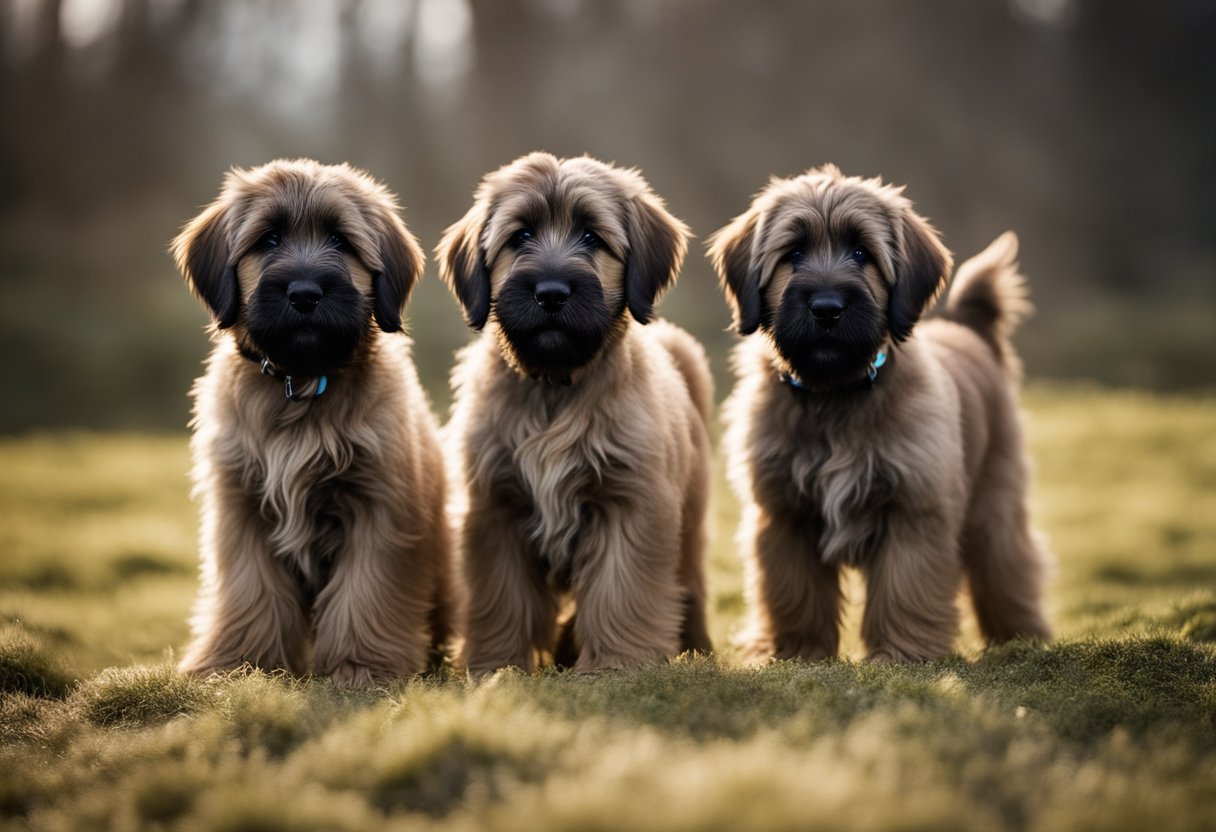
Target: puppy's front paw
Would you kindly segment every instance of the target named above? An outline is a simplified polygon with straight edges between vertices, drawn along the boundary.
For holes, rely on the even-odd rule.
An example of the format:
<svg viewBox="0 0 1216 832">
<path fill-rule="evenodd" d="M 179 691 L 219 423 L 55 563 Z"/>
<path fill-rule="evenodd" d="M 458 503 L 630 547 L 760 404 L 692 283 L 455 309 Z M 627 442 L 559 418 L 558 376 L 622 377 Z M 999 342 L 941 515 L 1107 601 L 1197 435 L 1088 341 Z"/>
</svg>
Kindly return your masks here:
<svg viewBox="0 0 1216 832">
<path fill-rule="evenodd" d="M 479 689 L 493 689 L 510 683 L 514 680 L 522 679 L 527 677 L 527 672 L 515 666 L 509 666 L 491 670 L 484 670 L 480 672 L 469 671 L 469 681 L 472 686 Z"/>
<path fill-rule="evenodd" d="M 906 662 L 908 659 L 900 652 L 890 648 L 881 648 L 870 651 L 866 656 L 866 661 L 871 663 L 880 664 L 894 664 Z"/>
<path fill-rule="evenodd" d="M 911 652 L 892 646 L 872 648 L 866 656 L 866 661 L 877 664 L 901 664 L 934 661 L 946 655 L 946 651 L 935 651 L 927 649 L 921 651 Z"/>
<path fill-rule="evenodd" d="M 353 661 L 342 661 L 327 673 L 334 684 L 341 687 L 356 689 L 365 689 L 384 686 L 394 678 L 394 674 Z"/>
<path fill-rule="evenodd" d="M 631 655 L 615 653 L 583 651 L 573 668 L 574 672 L 584 675 L 601 675 L 606 672 L 629 669 L 664 663 L 668 660 L 666 656 L 656 652 L 651 654 Z"/>
</svg>

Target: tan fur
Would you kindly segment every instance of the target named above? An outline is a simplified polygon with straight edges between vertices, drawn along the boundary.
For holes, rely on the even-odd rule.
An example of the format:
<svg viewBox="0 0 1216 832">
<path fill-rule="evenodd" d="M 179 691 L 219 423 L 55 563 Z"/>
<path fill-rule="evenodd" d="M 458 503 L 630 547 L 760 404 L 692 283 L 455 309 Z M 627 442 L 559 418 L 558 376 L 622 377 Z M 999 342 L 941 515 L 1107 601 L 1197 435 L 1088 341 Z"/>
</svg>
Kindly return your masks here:
<svg viewBox="0 0 1216 832">
<path fill-rule="evenodd" d="M 470 258 L 482 259 L 493 301 L 483 335 L 460 352 L 453 373 L 454 405 L 447 431 L 451 477 L 459 492 L 453 507 L 467 609 L 463 618 L 463 661 L 474 675 L 510 665 L 530 670 L 555 656 L 584 671 L 662 661 L 685 649 L 710 650 L 704 611 L 704 517 L 708 492 L 709 452 L 706 421 L 712 386 L 703 349 L 688 334 L 663 320 L 644 326 L 623 310 L 628 279 L 651 281 L 650 300 L 674 279 L 684 252 L 686 230 L 663 209 L 639 175 L 587 159 L 558 160 L 547 154 L 532 154 L 486 177 L 471 212 L 449 230 L 437 252 L 442 273 L 473 318 Z M 607 244 L 592 260 L 607 305 L 621 311 L 607 340 L 589 363 L 561 381 L 530 377 L 514 356 L 500 326 L 498 300 L 515 255 L 502 244 L 518 202 L 544 205 L 544 220 L 535 224 L 536 235 L 578 233 L 573 207 L 581 205 Z M 559 635 L 559 613 L 573 601 L 573 616 Z M 650 268 L 636 268 L 648 250 L 662 251 Z"/>
<path fill-rule="evenodd" d="M 436 423 L 416 375 L 407 336 L 370 327 L 351 364 L 329 375 L 329 388 L 322 397 L 300 402 L 286 399 L 283 381 L 266 375 L 237 349 L 248 342 L 244 309 L 230 329 L 213 328 L 214 349 L 194 390 L 193 440 L 195 493 L 201 504 L 202 588 L 192 623 L 193 639 L 179 665 L 184 672 L 203 675 L 249 665 L 323 674 L 344 685 L 368 686 L 424 670 L 431 647 L 444 640 L 449 542 L 443 517 L 444 473 Z M 365 175 L 346 166 L 328 167 L 304 162 L 281 162 L 230 174 L 219 199 L 174 242 L 178 263 L 195 291 L 207 277 L 199 272 L 200 246 L 218 246 L 222 257 L 234 262 L 242 298 L 247 302 L 261 274 L 261 262 L 243 229 L 257 228 L 268 205 L 285 210 L 287 224 L 309 225 L 335 213 L 354 250 L 347 257 L 352 282 L 364 296 L 372 292 L 373 273 L 404 269 L 405 295 L 422 266 L 422 254 L 398 217 L 392 194 Z M 314 391 L 317 379 L 305 379 L 301 386 Z M 389 262 L 393 249 L 404 262 Z"/>
<path fill-rule="evenodd" d="M 738 538 L 745 559 L 750 620 L 745 642 L 750 657 L 817 659 L 837 655 L 841 614 L 840 569 L 857 567 L 867 580 L 862 635 L 871 660 L 931 660 L 952 651 L 958 628 L 957 593 L 966 575 L 981 629 L 991 643 L 1019 636 L 1049 638 L 1040 598 L 1046 556 L 1030 531 L 1026 506 L 1028 467 L 1023 448 L 1016 390 L 1018 367 L 1008 336 L 1025 306 L 1022 280 L 1015 269 L 1016 238 L 1010 233 L 962 268 L 946 312 L 960 317 L 922 323 L 901 343 L 887 332 L 886 347 L 891 357 L 870 391 L 794 390 L 779 377 L 787 369 L 767 324 L 736 347 L 733 360 L 737 383 L 724 407 L 730 478 L 745 508 Z M 793 235 L 782 236 L 781 227 L 818 227 L 808 257 L 818 257 L 834 236 L 866 240 L 875 261 L 863 269 L 872 296 L 885 311 L 905 279 L 925 282 L 913 320 L 934 300 L 949 276 L 949 257 L 930 228 L 896 189 L 826 168 L 790 180 L 777 180 L 757 197 L 750 210 L 713 237 L 710 252 L 740 321 L 748 317 L 747 303 L 783 303 L 780 285 L 793 271 L 780 260 Z M 749 298 L 749 280 L 764 285 Z"/>
</svg>

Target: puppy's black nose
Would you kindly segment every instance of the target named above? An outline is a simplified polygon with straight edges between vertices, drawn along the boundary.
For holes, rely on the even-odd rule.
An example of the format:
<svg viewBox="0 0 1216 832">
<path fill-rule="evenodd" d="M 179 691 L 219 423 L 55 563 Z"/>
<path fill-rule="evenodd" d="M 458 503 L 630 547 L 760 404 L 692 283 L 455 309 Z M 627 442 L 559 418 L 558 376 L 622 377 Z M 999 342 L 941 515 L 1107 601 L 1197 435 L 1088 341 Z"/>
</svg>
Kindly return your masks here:
<svg viewBox="0 0 1216 832">
<path fill-rule="evenodd" d="M 312 280 L 293 280 L 287 288 L 287 297 L 292 306 L 300 313 L 307 314 L 313 311 L 323 296 L 323 292 L 319 284 Z"/>
<path fill-rule="evenodd" d="M 829 293 L 817 293 L 812 299 L 809 306 L 812 315 L 816 321 L 823 326 L 830 328 L 836 324 L 845 308 L 844 300 L 839 294 Z"/>
<path fill-rule="evenodd" d="M 539 281 L 534 290 L 534 297 L 536 301 L 546 312 L 554 313 L 560 310 L 566 303 L 571 295 L 571 289 L 567 284 L 554 280 Z"/>
</svg>

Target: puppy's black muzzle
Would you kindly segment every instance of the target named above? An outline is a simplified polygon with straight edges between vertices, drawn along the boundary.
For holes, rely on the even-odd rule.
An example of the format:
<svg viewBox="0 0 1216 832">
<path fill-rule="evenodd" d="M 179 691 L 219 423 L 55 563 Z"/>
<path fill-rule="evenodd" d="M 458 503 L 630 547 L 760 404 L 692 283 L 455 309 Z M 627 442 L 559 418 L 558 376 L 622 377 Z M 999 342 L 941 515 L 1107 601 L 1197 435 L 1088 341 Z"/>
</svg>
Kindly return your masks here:
<svg viewBox="0 0 1216 832">
<path fill-rule="evenodd" d="M 520 364 L 534 375 L 561 375 L 587 363 L 597 352 L 612 328 L 619 311 L 607 308 L 602 285 L 594 271 L 581 264 L 565 263 L 560 267 L 521 268 L 511 276 L 494 302 L 495 315 Z"/>
<path fill-rule="evenodd" d="M 266 269 L 250 301 L 247 329 L 253 348 L 289 373 L 300 375 L 316 375 L 333 371 L 350 361 L 370 329 L 371 319 L 370 302 L 353 284 L 346 270 L 335 264 L 303 265 L 299 263 Z"/>
<path fill-rule="evenodd" d="M 840 279 L 795 278 L 786 289 L 776 312 L 772 332 L 773 339 L 791 372 L 807 383 L 816 386 L 830 386 L 863 377 L 885 334 L 885 316 L 872 296 L 860 282 Z"/>
</svg>

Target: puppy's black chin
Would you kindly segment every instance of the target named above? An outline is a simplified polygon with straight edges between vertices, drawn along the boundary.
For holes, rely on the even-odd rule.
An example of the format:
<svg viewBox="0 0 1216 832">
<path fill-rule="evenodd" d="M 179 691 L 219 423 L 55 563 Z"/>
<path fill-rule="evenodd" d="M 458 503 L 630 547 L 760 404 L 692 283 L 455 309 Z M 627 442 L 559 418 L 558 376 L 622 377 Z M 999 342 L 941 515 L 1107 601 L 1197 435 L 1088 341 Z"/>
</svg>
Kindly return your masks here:
<svg viewBox="0 0 1216 832">
<path fill-rule="evenodd" d="M 350 363 L 371 331 L 371 306 L 367 299 L 347 279 L 333 278 L 322 283 L 323 297 L 311 311 L 303 313 L 294 308 L 287 297 L 284 281 L 263 278 L 251 299 L 246 320 L 246 333 L 253 349 L 291 375 L 315 376 L 333 372 Z"/>
<path fill-rule="evenodd" d="M 788 292 L 777 311 L 770 336 L 787 370 L 792 373 L 806 386 L 825 389 L 848 384 L 864 377 L 886 334 L 884 316 L 869 297 L 852 297 L 848 309 L 829 327 L 814 319 L 803 297 L 791 297 Z"/>
<path fill-rule="evenodd" d="M 591 361 L 610 339 L 624 310 L 610 310 L 607 306 L 601 284 L 594 275 L 577 275 L 567 278 L 571 296 L 555 311 L 547 310 L 535 297 L 536 276 L 524 274 L 509 279 L 493 303 L 493 312 L 505 341 L 503 347 L 520 370 L 529 376 L 553 379 L 568 379 L 571 374 Z"/>
</svg>

